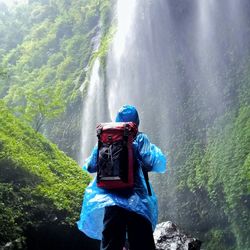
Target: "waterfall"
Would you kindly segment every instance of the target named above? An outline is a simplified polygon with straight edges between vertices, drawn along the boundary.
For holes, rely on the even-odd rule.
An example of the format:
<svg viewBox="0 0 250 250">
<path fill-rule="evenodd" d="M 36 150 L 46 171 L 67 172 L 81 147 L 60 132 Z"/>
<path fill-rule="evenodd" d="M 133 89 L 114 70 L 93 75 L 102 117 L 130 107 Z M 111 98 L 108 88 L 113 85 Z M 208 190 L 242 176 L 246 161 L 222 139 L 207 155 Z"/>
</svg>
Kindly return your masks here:
<svg viewBox="0 0 250 250">
<path fill-rule="evenodd" d="M 84 95 L 82 120 L 81 141 L 81 150 L 79 160 L 80 165 L 83 165 L 84 161 L 90 154 L 92 149 L 96 143 L 96 139 L 95 128 L 98 122 L 105 121 L 109 119 L 106 113 L 104 108 L 106 104 L 106 100 L 104 82 L 103 78 L 100 71 L 100 61 L 98 57 L 94 62 L 93 66 L 91 71 L 90 80 L 85 82 L 82 87 L 82 91 L 86 91 Z"/>
<path fill-rule="evenodd" d="M 108 67 L 108 84 L 111 88 L 108 92 L 109 92 L 108 98 L 109 110 L 111 117 L 113 120 L 119 108 L 125 103 L 135 104 L 128 94 L 130 92 L 126 89 L 132 84 L 124 84 L 119 77 L 124 74 L 121 70 L 120 66 L 128 48 L 128 44 L 133 40 L 133 26 L 132 26 L 135 15 L 136 1 L 132 0 L 122 1 L 124 0 L 117 0 L 117 32 L 114 38 L 114 42 L 113 42 L 108 58 L 108 62 L 112 58 L 114 64 L 113 68 Z M 109 77 L 110 72 L 113 77 Z"/>
</svg>

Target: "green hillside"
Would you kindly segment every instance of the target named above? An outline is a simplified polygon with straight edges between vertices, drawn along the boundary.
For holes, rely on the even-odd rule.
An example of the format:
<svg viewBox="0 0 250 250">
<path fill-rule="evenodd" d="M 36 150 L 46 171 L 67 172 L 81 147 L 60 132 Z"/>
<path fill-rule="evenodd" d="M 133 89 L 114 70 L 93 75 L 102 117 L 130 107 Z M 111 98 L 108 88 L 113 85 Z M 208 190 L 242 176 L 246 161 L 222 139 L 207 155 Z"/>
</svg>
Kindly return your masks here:
<svg viewBox="0 0 250 250">
<path fill-rule="evenodd" d="M 79 217 L 81 202 L 84 189 L 91 179 L 87 174 L 83 173 L 77 163 L 68 157 L 56 147 L 58 146 L 51 143 L 40 134 L 36 132 L 14 116 L 4 105 L 1 100 L 0 105 L 0 193 L 1 200 L 0 207 L 0 219 L 1 223 L 0 234 L 0 239 L 1 245 L 14 240 L 20 244 L 25 240 L 25 233 L 28 228 L 36 229 L 41 225 L 53 223 L 59 225 L 64 225 L 73 226 Z"/>
<path fill-rule="evenodd" d="M 65 152 L 76 160 L 80 145 L 79 141 L 81 122 L 81 109 L 85 94 L 83 82 L 88 83 L 87 78 L 91 68 L 93 60 L 97 55 L 102 56 L 106 50 L 111 16 L 111 7 L 112 1 L 104 0 L 76 0 L 72 1 L 64 0 L 30 0 L 25 4 L 9 7 L 0 1 L 0 71 L 6 72 L 5 77 L 0 77 L 0 96 L 8 106 L 15 109 L 15 114 L 25 120 L 35 129 L 44 134 L 55 143 Z M 104 40 L 98 49 L 102 36 Z"/>
</svg>

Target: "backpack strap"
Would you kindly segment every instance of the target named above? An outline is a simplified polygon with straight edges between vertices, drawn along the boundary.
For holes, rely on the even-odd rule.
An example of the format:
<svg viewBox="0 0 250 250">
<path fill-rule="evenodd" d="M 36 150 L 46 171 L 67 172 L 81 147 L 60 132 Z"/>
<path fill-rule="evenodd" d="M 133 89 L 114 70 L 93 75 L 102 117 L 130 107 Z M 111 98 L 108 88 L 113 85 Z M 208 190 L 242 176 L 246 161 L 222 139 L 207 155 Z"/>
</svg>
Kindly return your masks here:
<svg viewBox="0 0 250 250">
<path fill-rule="evenodd" d="M 129 125 L 128 124 L 124 124 L 124 128 L 123 141 L 123 146 L 127 146 L 129 134 Z"/>
<path fill-rule="evenodd" d="M 102 143 L 101 140 L 101 135 L 103 130 L 102 126 L 99 126 L 97 130 L 98 145 L 97 148 L 97 183 L 99 183 L 100 179 L 99 172 L 100 174 L 99 163 L 99 151 Z"/>
<path fill-rule="evenodd" d="M 147 171 L 142 169 L 142 170 L 146 183 L 149 196 L 152 196 L 152 193 L 151 188 L 149 182 L 148 172 Z"/>
</svg>

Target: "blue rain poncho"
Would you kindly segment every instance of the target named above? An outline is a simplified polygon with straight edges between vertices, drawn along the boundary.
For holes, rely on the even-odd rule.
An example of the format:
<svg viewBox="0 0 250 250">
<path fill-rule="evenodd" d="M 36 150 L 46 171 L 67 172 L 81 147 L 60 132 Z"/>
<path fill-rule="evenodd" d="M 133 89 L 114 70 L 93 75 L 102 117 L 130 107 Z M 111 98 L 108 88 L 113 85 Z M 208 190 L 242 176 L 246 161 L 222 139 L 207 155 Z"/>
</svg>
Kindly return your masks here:
<svg viewBox="0 0 250 250">
<path fill-rule="evenodd" d="M 149 196 L 146 184 L 142 170 L 152 171 L 160 173 L 164 173 L 166 169 L 166 158 L 160 149 L 149 141 L 148 137 L 143 133 L 139 133 L 133 143 L 134 154 L 138 162 L 138 170 L 135 174 L 135 182 L 133 190 L 125 190 L 113 191 L 107 190 L 97 187 L 96 176 L 85 190 L 85 192 L 80 219 L 77 223 L 79 229 L 91 238 L 101 240 L 102 236 L 103 226 L 104 208 L 108 206 L 112 206 L 116 205 L 141 215 L 148 219 L 151 223 L 154 230 L 157 223 L 158 215 L 158 208 L 156 196 L 151 186 L 152 195 Z M 133 121 L 139 124 L 139 118 L 136 109 L 132 106 L 127 105 L 122 107 L 117 116 L 116 121 Z M 82 168 L 92 173 L 96 172 L 97 158 L 97 146 L 95 146 L 90 157 L 87 159 L 86 163 Z"/>
</svg>

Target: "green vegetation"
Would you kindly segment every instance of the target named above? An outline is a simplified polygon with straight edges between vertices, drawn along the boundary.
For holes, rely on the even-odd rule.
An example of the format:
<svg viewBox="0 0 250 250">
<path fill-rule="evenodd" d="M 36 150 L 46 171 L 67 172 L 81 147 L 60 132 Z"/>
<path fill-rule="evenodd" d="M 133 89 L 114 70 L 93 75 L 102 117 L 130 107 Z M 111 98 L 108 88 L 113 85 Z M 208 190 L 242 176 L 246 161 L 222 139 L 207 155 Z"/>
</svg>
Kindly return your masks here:
<svg viewBox="0 0 250 250">
<path fill-rule="evenodd" d="M 100 55 L 104 58 L 107 51 L 107 43 L 110 39 L 110 26 L 113 1 L 85 0 L 76 0 L 72 1 L 64 0 L 43 1 L 35 0 L 25 4 L 21 4 L 12 9 L 1 3 L 0 14 L 0 26 L 1 42 L 0 65 L 4 72 L 8 72 L 7 77 L 0 77 L 0 98 L 4 99 L 5 103 L 14 110 L 16 115 L 27 121 L 34 129 L 43 133 L 68 154 L 76 159 L 76 148 L 79 148 L 80 124 L 81 118 L 80 111 L 84 94 L 80 91 L 80 87 L 91 69 L 93 58 Z M 98 43 L 102 44 L 99 50 L 95 51 Z M 97 41 L 104 37 L 103 41 Z M 63 130 L 63 138 L 61 135 Z"/>
<path fill-rule="evenodd" d="M 28 227 L 37 228 L 44 223 L 55 223 L 73 226 L 79 217 L 83 192 L 90 179 L 88 175 L 83 172 L 77 164 L 41 135 L 16 118 L 8 110 L 1 100 L 0 105 L 0 194 L 1 199 L 0 208 L 0 219 L 1 223 L 0 238 L 1 245 L 10 241 L 19 240 L 21 244 L 25 239 L 25 233 Z"/>
<path fill-rule="evenodd" d="M 213 129 L 211 129 L 208 138 L 208 144 L 202 159 L 198 156 L 193 156 L 192 167 L 193 175 L 189 175 L 187 180 L 189 188 L 194 191 L 200 187 L 205 188 L 209 198 L 212 203 L 223 211 L 224 215 L 227 219 L 231 234 L 236 242 L 238 249 L 248 249 L 250 244 L 248 224 L 250 220 L 250 212 L 249 208 L 250 202 L 250 164 L 249 159 L 250 155 L 249 151 L 250 145 L 250 107 L 242 107 L 236 115 L 225 116 L 222 120 L 218 121 Z M 219 232 L 223 233 L 225 229 L 222 227 Z"/>
<path fill-rule="evenodd" d="M 186 110 L 191 110 L 186 114 L 191 117 L 187 120 L 185 124 L 190 130 L 184 129 L 179 125 L 175 124 L 174 130 L 170 139 L 171 145 L 169 149 L 170 163 L 170 169 L 167 182 L 157 184 L 162 185 L 167 192 L 159 197 L 161 202 L 165 205 L 165 210 L 160 218 L 168 218 L 183 226 L 188 231 L 198 236 L 204 243 L 204 248 L 209 250 L 220 249 L 247 250 L 250 245 L 249 231 L 250 211 L 250 118 L 250 68 L 249 63 L 244 65 L 239 74 L 235 74 L 231 76 L 227 86 L 223 86 L 226 94 L 228 89 L 233 89 L 232 94 L 224 98 L 230 104 L 225 111 L 213 119 L 208 120 L 211 115 L 202 113 L 202 108 L 197 112 L 192 111 L 193 107 L 189 103 L 185 110 L 180 110 L 180 116 L 185 114 Z M 207 119 L 204 123 L 209 125 L 206 129 L 202 129 L 202 122 Z M 167 204 L 170 199 L 173 204 Z M 193 96 L 188 97 L 194 100 Z M 205 115 L 200 119 L 200 115 Z M 201 123 L 197 126 L 197 121 Z"/>
<path fill-rule="evenodd" d="M 90 177 L 82 172 L 76 162 L 69 158 L 54 145 L 42 136 L 40 132 L 57 144 L 64 152 L 76 159 L 79 151 L 80 143 L 79 139 L 80 135 L 81 111 L 84 93 L 80 91 L 80 87 L 87 78 L 92 66 L 91 62 L 96 55 L 104 57 L 107 50 L 107 41 L 110 37 L 110 27 L 112 6 L 113 2 L 108 0 L 76 0 L 72 1 L 64 0 L 31 0 L 26 4 L 8 6 L 1 2 L 0 7 L 0 123 L 0 195 L 1 199 L 0 208 L 0 219 L 1 223 L 0 238 L 0 249 L 6 242 L 12 242 L 12 249 L 23 249 L 30 237 L 29 232 L 39 232 L 40 228 L 52 225 L 58 226 L 58 231 L 63 230 L 61 226 L 66 226 L 72 231 L 79 217 L 83 194 L 86 186 L 90 181 Z M 100 49 L 95 50 L 98 43 Z M 101 42 L 102 37 L 106 38 Z"/>
</svg>

